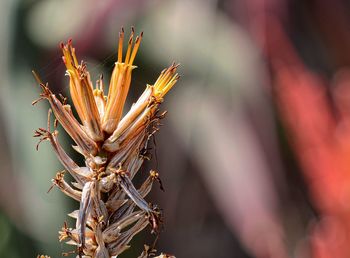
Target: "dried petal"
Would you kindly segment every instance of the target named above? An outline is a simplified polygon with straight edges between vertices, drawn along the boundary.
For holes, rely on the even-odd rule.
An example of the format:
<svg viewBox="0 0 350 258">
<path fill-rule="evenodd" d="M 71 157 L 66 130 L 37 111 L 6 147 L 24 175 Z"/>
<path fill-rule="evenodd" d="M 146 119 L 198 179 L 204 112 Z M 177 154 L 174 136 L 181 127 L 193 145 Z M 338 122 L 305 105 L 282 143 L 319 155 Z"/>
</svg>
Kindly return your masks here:
<svg viewBox="0 0 350 258">
<path fill-rule="evenodd" d="M 62 51 L 64 55 L 63 59 L 67 69 L 67 73 L 70 78 L 70 91 L 73 102 L 79 116 L 84 126 L 86 132 L 93 140 L 98 141 L 103 140 L 103 135 L 101 129 L 100 121 L 100 117 L 93 93 L 93 89 L 92 84 L 90 79 L 90 75 L 86 69 L 86 64 L 82 62 L 79 66 L 77 59 L 75 55 L 75 50 L 72 45 L 70 40 L 66 45 L 61 44 Z"/>
<path fill-rule="evenodd" d="M 60 190 L 68 196 L 72 198 L 77 201 L 80 201 L 82 193 L 81 192 L 74 189 L 64 180 L 64 171 L 56 174 L 56 178 L 52 179 L 53 184 L 57 186 Z"/>
<path fill-rule="evenodd" d="M 125 144 L 129 141 L 133 140 L 136 136 L 142 134 L 142 133 L 145 129 L 150 121 L 154 111 L 153 108 L 147 108 L 130 126 L 127 130 L 114 141 L 107 139 L 104 144 L 103 148 L 108 150 L 109 151 L 114 152 L 119 150 L 123 144 Z"/>
<path fill-rule="evenodd" d="M 76 227 L 78 232 L 79 238 L 79 246 L 83 248 L 85 247 L 85 238 L 86 222 L 87 218 L 90 213 L 91 205 L 91 192 L 94 186 L 95 182 L 89 182 L 84 185 L 82 193 L 81 201 L 80 202 L 79 215 L 76 223 Z"/>
<path fill-rule="evenodd" d="M 148 213 L 152 213 L 153 211 L 149 206 L 147 202 L 143 199 L 139 192 L 137 191 L 127 174 L 122 172 L 119 172 L 118 175 L 118 180 L 124 192 L 128 195 L 130 199 L 132 199 L 137 206 L 144 211 Z"/>
<path fill-rule="evenodd" d="M 137 67 L 132 65 L 141 41 L 142 35 L 136 38 L 135 43 L 132 49 L 133 32 L 129 40 L 125 61 L 121 63 L 122 57 L 122 47 L 123 35 L 119 39 L 118 62 L 115 63 L 115 67 L 113 71 L 111 80 L 109 90 L 106 109 L 102 125 L 103 130 L 110 134 L 112 134 L 117 127 L 119 122 L 122 115 L 123 109 L 129 89 L 131 81 L 131 76 L 132 70 Z"/>
<path fill-rule="evenodd" d="M 102 119 L 104 116 L 106 106 L 106 102 L 104 94 L 104 87 L 102 75 L 101 75 L 99 79 L 96 83 L 96 88 L 93 92 L 94 97 L 99 114 L 100 118 L 100 122 L 102 122 Z"/>
<path fill-rule="evenodd" d="M 135 120 L 144 110 L 146 108 L 150 101 L 153 90 L 153 87 L 152 87 L 148 85 L 147 86 L 145 90 L 136 103 L 132 106 L 130 110 L 123 118 L 118 125 L 117 129 L 116 129 L 110 137 L 105 141 L 105 145 L 109 143 L 110 144 L 116 141 L 119 137 Z"/>
<path fill-rule="evenodd" d="M 81 149 L 85 156 L 91 155 L 95 155 L 97 153 L 98 147 L 94 141 L 89 137 L 81 127 L 79 123 L 74 119 L 72 117 L 69 112 L 65 109 L 63 105 L 49 89 L 47 85 L 40 84 L 43 90 L 42 97 L 48 100 L 55 115 L 55 116 L 66 131 Z"/>
<path fill-rule="evenodd" d="M 113 243 L 107 245 L 111 255 L 118 255 L 124 251 L 129 247 L 127 245 L 134 236 L 141 231 L 148 225 L 148 221 L 147 218 L 143 218 L 138 221 L 134 226 L 125 232 L 121 233 L 120 237 Z"/>
<path fill-rule="evenodd" d="M 56 130 L 53 134 L 48 132 L 50 136 L 49 137 L 50 142 L 58 158 L 67 171 L 71 174 L 74 179 L 83 187 L 84 183 L 88 181 L 87 175 L 83 173 L 84 169 L 78 166 L 66 153 L 58 141 L 57 137 L 58 133 Z"/>
<path fill-rule="evenodd" d="M 120 233 L 123 229 L 128 227 L 145 216 L 145 212 L 143 211 L 137 211 L 135 212 L 130 214 L 122 219 L 121 219 L 110 225 L 104 230 L 102 235 L 103 237 L 103 241 L 106 243 L 110 243 L 116 240 L 120 234 Z"/>
<path fill-rule="evenodd" d="M 111 215 L 109 219 L 109 223 L 111 224 L 122 219 L 133 211 L 136 205 L 132 200 L 127 200 L 129 201 L 120 202 L 119 201 L 120 205 L 115 207 L 119 207 L 112 210 L 111 211 Z M 158 178 L 158 174 L 153 173 L 151 170 L 150 175 L 138 190 L 138 191 L 142 198 L 145 198 L 148 194 L 152 188 L 152 187 L 154 180 Z"/>
<path fill-rule="evenodd" d="M 142 147 L 142 145 L 147 139 L 144 134 L 139 134 L 138 136 L 123 145 L 119 151 L 113 156 L 108 164 L 107 169 L 113 169 L 121 165 L 123 166 L 124 162 L 128 159 L 130 159 L 132 154 L 137 155 L 139 154 L 139 151 Z"/>
<path fill-rule="evenodd" d="M 93 257 L 96 258 L 107 258 L 111 257 L 109 255 L 108 249 L 107 249 L 103 240 L 102 234 L 101 225 L 99 224 L 96 229 L 95 231 L 95 235 L 96 241 L 98 245 L 96 249 Z"/>
<path fill-rule="evenodd" d="M 161 101 L 164 96 L 176 83 L 179 79 L 180 77 L 176 72 L 177 69 L 179 65 L 172 64 L 170 67 L 165 70 L 163 70 L 161 74 L 158 78 L 153 87 L 154 87 L 154 94 L 153 96 L 158 100 L 156 101 Z"/>
</svg>

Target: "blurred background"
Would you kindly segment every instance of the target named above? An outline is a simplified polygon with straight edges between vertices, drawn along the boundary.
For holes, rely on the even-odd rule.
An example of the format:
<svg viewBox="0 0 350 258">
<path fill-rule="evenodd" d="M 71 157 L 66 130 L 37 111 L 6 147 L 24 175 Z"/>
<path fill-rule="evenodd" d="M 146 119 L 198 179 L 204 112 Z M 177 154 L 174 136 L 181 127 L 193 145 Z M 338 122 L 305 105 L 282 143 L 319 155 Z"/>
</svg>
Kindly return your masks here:
<svg viewBox="0 0 350 258">
<path fill-rule="evenodd" d="M 58 231 L 65 222 L 74 223 L 65 215 L 78 207 L 55 188 L 48 193 L 51 178 L 62 168 L 48 143 L 42 144 L 39 152 L 35 151 L 36 139 L 32 138 L 33 130 L 46 125 L 47 103 L 42 102 L 32 108 L 31 103 L 41 92 L 30 72 L 35 69 L 54 92 L 68 96 L 68 81 L 61 58 L 59 43 L 72 38 L 79 59 L 85 60 L 94 81 L 102 73 L 107 84 L 116 58 L 118 33 L 122 25 L 127 30 L 133 25 L 138 33 L 144 30 L 144 38 L 135 62 L 139 68 L 135 70 L 128 105 L 135 101 L 147 83 L 152 84 L 161 70 L 175 61 L 180 63 L 181 80 L 167 96 L 162 108 L 169 111 L 156 138 L 153 160 L 145 164 L 140 172 L 141 178 L 151 167 L 159 171 L 165 188 L 165 193 L 155 188 L 147 200 L 159 204 L 165 214 L 165 228 L 157 245 L 157 250 L 181 257 L 202 258 L 222 257 L 249 258 L 282 258 L 287 257 L 310 258 L 350 258 L 350 4 L 344 0 L 176 0 L 172 1 L 150 0 L 2 0 L 0 4 L 0 177 L 0 258 L 35 257 L 38 253 L 57 257 L 73 248 L 58 242 Z M 137 257 L 145 244 L 153 243 L 148 231 L 135 238 L 133 249 L 124 253 L 121 257 Z M 79 161 L 79 156 L 70 149 L 70 140 L 60 129 L 66 150 Z"/>
</svg>

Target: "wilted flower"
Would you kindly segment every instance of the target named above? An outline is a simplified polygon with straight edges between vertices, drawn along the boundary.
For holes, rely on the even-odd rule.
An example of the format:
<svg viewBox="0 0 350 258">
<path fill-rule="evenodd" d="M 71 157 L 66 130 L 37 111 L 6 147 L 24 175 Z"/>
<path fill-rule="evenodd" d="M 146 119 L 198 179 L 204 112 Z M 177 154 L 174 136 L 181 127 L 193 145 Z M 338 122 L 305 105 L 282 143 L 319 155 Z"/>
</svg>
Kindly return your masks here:
<svg viewBox="0 0 350 258">
<path fill-rule="evenodd" d="M 144 198 L 150 191 L 155 180 L 160 182 L 158 173 L 152 170 L 140 188 L 136 189 L 132 180 L 147 156 L 147 144 L 149 139 L 158 129 L 160 120 L 166 113 L 159 113 L 159 106 L 162 102 L 164 96 L 174 85 L 178 81 L 179 77 L 176 71 L 178 65 L 173 64 L 162 72 L 156 82 L 152 85 L 147 85 L 145 90 L 126 115 L 122 118 L 123 109 L 131 82 L 132 70 L 136 68 L 133 64 L 142 38 L 142 34 L 134 39 L 134 30 L 132 29 L 125 57 L 123 59 L 123 48 L 124 30 L 122 29 L 119 35 L 118 60 L 115 65 L 109 87 L 108 95 L 104 96 L 104 87 L 102 75 L 98 81 L 94 90 L 86 64 L 78 62 L 71 40 L 66 44 L 62 44 L 63 58 L 70 81 L 70 94 L 79 118 L 75 118 L 70 107 L 61 95 L 61 101 L 51 92 L 47 84 L 43 84 L 35 73 L 34 74 L 40 84 L 42 91 L 39 98 L 34 104 L 43 99 L 47 99 L 52 107 L 49 111 L 47 129 L 40 128 L 36 131 L 34 136 L 40 138 L 39 143 L 44 140 L 49 140 L 54 150 L 65 169 L 57 174 L 52 181 L 62 192 L 80 203 L 79 210 L 74 211 L 68 215 L 76 219 L 76 228 L 70 228 L 65 224 L 59 234 L 59 240 L 77 246 L 78 254 L 90 257 L 106 257 L 117 256 L 129 247 L 129 243 L 134 236 L 150 224 L 152 232 L 158 232 L 161 221 L 161 215 L 159 209 L 155 206 L 146 202 Z M 85 162 L 85 167 L 78 166 L 65 152 L 58 140 L 57 122 L 54 123 L 55 131 L 50 131 L 50 118 L 51 112 L 77 145 L 72 147 L 84 156 Z M 75 180 L 70 186 L 64 179 L 65 170 L 69 172 Z"/>
</svg>

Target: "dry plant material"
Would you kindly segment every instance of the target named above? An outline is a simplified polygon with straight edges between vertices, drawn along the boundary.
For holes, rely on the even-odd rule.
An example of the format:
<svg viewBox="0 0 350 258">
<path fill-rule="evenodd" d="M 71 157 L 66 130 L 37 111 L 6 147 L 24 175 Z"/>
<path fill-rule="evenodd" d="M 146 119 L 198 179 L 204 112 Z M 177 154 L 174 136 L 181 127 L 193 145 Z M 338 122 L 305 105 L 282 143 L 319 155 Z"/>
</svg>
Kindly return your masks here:
<svg viewBox="0 0 350 258">
<path fill-rule="evenodd" d="M 160 210 L 154 205 L 147 202 L 144 198 L 151 190 L 154 181 L 160 182 L 158 173 L 152 170 L 139 189 L 135 187 L 132 180 L 145 159 L 149 159 L 147 143 L 160 126 L 160 120 L 165 116 L 165 112 L 160 112 L 159 107 L 163 100 L 164 95 L 173 87 L 180 77 L 176 72 L 178 65 L 173 64 L 162 71 L 156 82 L 152 85 L 147 85 L 145 90 L 124 117 L 122 117 L 124 106 L 131 83 L 132 71 L 137 67 L 133 64 L 142 38 L 142 33 L 134 39 L 134 29 L 132 29 L 124 59 L 123 52 L 124 29 L 119 34 L 118 58 L 113 71 L 107 96 L 104 95 L 104 85 L 102 75 L 97 81 L 94 89 L 85 62 L 78 62 L 71 40 L 66 44 L 61 44 L 63 59 L 70 80 L 69 85 L 71 98 L 79 118 L 74 116 L 70 105 L 66 104 L 66 98 L 61 96 L 57 97 L 49 90 L 48 83 L 44 84 L 34 71 L 35 77 L 40 85 L 42 92 L 39 99 L 32 103 L 36 104 L 39 100 L 46 99 L 50 105 L 47 128 L 36 129 L 34 137 L 40 138 L 39 144 L 46 139 L 50 142 L 65 170 L 57 173 L 52 183 L 68 196 L 79 202 L 79 208 L 68 215 L 76 220 L 75 228 L 71 228 L 65 223 L 59 234 L 59 240 L 77 247 L 78 257 L 116 257 L 130 247 L 129 243 L 134 236 L 149 225 L 152 233 L 158 234 L 162 222 Z M 85 158 L 85 167 L 78 166 L 74 160 L 67 155 L 58 140 L 57 121 L 64 128 L 76 144 L 73 148 Z M 69 173 L 75 181 L 70 184 L 64 180 L 65 171 Z M 53 131 L 51 131 L 50 117 L 52 112 L 56 118 Z M 148 257 L 153 252 L 145 250 L 140 257 Z"/>
</svg>

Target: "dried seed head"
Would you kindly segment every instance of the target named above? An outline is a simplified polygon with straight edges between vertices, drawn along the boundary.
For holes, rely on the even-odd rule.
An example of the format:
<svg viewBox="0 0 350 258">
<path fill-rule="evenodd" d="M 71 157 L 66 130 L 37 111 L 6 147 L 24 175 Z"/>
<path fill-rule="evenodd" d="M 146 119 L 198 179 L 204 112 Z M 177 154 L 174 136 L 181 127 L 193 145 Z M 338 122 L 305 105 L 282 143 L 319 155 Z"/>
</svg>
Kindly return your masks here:
<svg viewBox="0 0 350 258">
<path fill-rule="evenodd" d="M 76 222 L 75 228 L 68 228 L 66 222 L 59 232 L 59 240 L 64 241 L 68 244 L 76 246 L 79 257 L 109 257 L 118 255 L 128 248 L 131 240 L 137 233 L 149 226 L 151 232 L 158 235 L 162 222 L 162 215 L 158 208 L 144 199 L 151 189 L 155 180 L 159 182 L 162 190 L 164 190 L 157 171 L 151 170 L 149 176 L 143 183 L 139 189 L 135 188 L 132 180 L 145 160 L 150 159 L 148 141 L 158 130 L 160 123 L 166 112 L 159 112 L 159 108 L 166 93 L 172 88 L 179 78 L 176 72 L 178 65 L 173 64 L 162 72 L 154 85 L 147 85 L 144 92 L 123 118 L 121 117 L 131 82 L 131 72 L 135 68 L 133 64 L 142 39 L 142 33 L 134 39 L 135 32 L 132 27 L 125 56 L 123 60 L 123 51 L 124 29 L 122 28 L 119 34 L 118 54 L 109 87 L 108 96 L 104 96 L 104 88 L 102 75 L 97 81 L 94 90 L 86 64 L 78 61 L 71 39 L 67 44 L 61 44 L 63 59 L 69 78 L 71 99 L 80 119 L 75 118 L 70 106 L 66 103 L 67 99 L 62 96 L 58 99 L 40 79 L 36 72 L 34 75 L 42 90 L 40 97 L 34 104 L 43 99 L 47 99 L 51 107 L 48 113 L 48 123 L 46 129 L 42 128 L 36 130 L 34 136 L 39 138 L 39 143 L 45 140 L 50 142 L 58 158 L 66 170 L 58 172 L 52 181 L 53 185 L 60 189 L 64 193 L 80 203 L 79 209 L 69 214 Z M 84 156 L 86 166 L 78 166 L 76 162 L 68 156 L 58 141 L 57 120 L 76 143 L 73 148 Z M 65 181 L 64 176 L 65 171 L 71 174 L 74 180 L 71 184 Z M 50 120 L 51 110 L 55 116 L 54 131 L 50 129 L 51 124 Z M 154 254 L 154 247 L 142 254 Z"/>
</svg>

